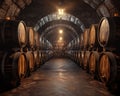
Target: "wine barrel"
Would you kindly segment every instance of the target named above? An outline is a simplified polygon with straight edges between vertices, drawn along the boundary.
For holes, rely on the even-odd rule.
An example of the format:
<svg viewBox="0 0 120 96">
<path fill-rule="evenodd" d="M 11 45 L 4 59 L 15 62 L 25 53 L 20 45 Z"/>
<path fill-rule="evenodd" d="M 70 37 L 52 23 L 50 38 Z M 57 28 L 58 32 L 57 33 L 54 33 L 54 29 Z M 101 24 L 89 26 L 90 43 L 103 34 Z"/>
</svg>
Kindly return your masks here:
<svg viewBox="0 0 120 96">
<path fill-rule="evenodd" d="M 99 59 L 99 53 L 97 51 L 93 51 L 90 53 L 89 60 L 89 72 L 93 77 L 95 79 L 99 79 L 98 71 Z"/>
<path fill-rule="evenodd" d="M 35 44 L 35 33 L 32 27 L 27 27 L 28 33 L 28 44 L 27 42 L 28 47 L 33 48 L 34 48 Z"/>
<path fill-rule="evenodd" d="M 27 62 L 29 66 L 30 72 L 33 72 L 35 70 L 35 66 L 34 53 L 31 51 L 30 51 L 26 52 L 26 54 Z"/>
<path fill-rule="evenodd" d="M 89 35 L 89 29 L 85 29 L 84 33 L 83 34 L 83 43 L 84 49 L 87 49 L 89 45 L 88 43 Z"/>
<path fill-rule="evenodd" d="M 78 62 L 80 65 L 80 51 L 78 51 Z"/>
<path fill-rule="evenodd" d="M 10 52 L 6 53 L 8 52 L 3 52 L 1 53 L 0 54 L 0 62 L 1 60 L 0 69 L 0 73 L 2 80 L 3 83 L 8 83 L 8 82 L 12 85 L 10 86 L 14 86 L 14 87 L 18 85 L 19 84 L 21 79 L 24 78 L 25 78 L 25 77 L 27 73 L 28 66 L 27 66 L 25 54 L 20 52 L 12 53 Z"/>
<path fill-rule="evenodd" d="M 103 82 L 108 86 L 114 82 L 116 82 L 116 80 L 118 73 L 117 75 L 118 69 L 117 62 L 114 54 L 110 52 L 103 52 L 100 56 L 99 64 L 98 69 L 99 67 L 98 74 L 99 72 L 99 76 L 102 82 Z"/>
<path fill-rule="evenodd" d="M 74 59 L 76 62 L 77 55 L 76 51 L 74 51 Z"/>
<path fill-rule="evenodd" d="M 39 53 L 40 65 L 42 64 L 42 54 L 40 50 Z"/>
<path fill-rule="evenodd" d="M 90 51 L 85 51 L 84 54 L 84 58 L 83 65 L 83 69 L 87 70 L 88 72 L 88 65 L 90 53 Z"/>
<path fill-rule="evenodd" d="M 43 60 L 44 59 L 43 56 L 43 52 L 41 50 L 41 63 L 43 64 L 44 63 Z M 54 56 L 56 56 L 56 53 L 54 51 Z"/>
<path fill-rule="evenodd" d="M 76 51 L 74 51 L 74 60 L 76 60 Z"/>
<path fill-rule="evenodd" d="M 41 59 L 43 65 L 45 61 L 45 55 L 43 51 L 41 51 Z M 57 53 L 55 51 L 54 56 L 57 56 Z"/>
<path fill-rule="evenodd" d="M 40 46 L 40 34 L 37 32 L 35 32 L 35 45 L 38 49 Z"/>
<path fill-rule="evenodd" d="M 80 54 L 80 66 L 83 68 L 84 56 L 84 51 L 81 51 Z"/>
<path fill-rule="evenodd" d="M 98 24 L 92 24 L 90 27 L 89 33 L 89 37 L 88 42 L 91 49 L 95 49 L 99 47 L 98 38 L 97 40 L 97 36 L 98 32 L 97 34 L 98 28 Z"/>
<path fill-rule="evenodd" d="M 44 51 L 42 51 L 42 60 L 44 64 L 46 61 L 46 52 Z M 56 52 L 56 56 L 59 56 L 58 52 Z"/>
<path fill-rule="evenodd" d="M 80 36 L 80 48 L 82 51 L 84 47 L 83 44 L 83 33 L 81 33 Z"/>
<path fill-rule="evenodd" d="M 17 46 L 17 48 L 21 47 L 25 47 L 27 43 L 27 37 L 26 26 L 24 22 L 23 21 L 19 21 L 5 20 L 0 20 L 0 48 L 16 48 Z"/>
<path fill-rule="evenodd" d="M 36 67 L 39 68 L 40 66 L 40 57 L 39 50 L 35 50 L 37 51 L 34 51 L 34 55 Z"/>
<path fill-rule="evenodd" d="M 79 49 L 80 47 L 80 38 L 77 38 L 77 43 L 76 48 Z"/>
<path fill-rule="evenodd" d="M 77 41 L 75 38 L 74 43 L 74 47 L 76 50 Z"/>
<path fill-rule="evenodd" d="M 115 50 L 116 50 L 116 47 L 119 51 L 120 46 L 119 41 L 120 43 L 120 17 L 103 17 L 100 22 L 99 24 L 98 31 L 98 38 L 99 44 L 103 47 L 107 49 L 107 48 L 110 49 L 108 48 Z"/>
<path fill-rule="evenodd" d="M 78 51 L 76 51 L 76 56 L 75 56 L 77 64 L 78 62 Z"/>
</svg>

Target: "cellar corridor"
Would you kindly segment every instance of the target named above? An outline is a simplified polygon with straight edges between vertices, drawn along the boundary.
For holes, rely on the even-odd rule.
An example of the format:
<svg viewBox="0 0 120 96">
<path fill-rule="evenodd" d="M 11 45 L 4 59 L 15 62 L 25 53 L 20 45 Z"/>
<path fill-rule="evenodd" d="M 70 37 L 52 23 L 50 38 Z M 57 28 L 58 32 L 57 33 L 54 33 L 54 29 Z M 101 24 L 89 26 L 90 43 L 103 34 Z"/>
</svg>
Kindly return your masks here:
<svg viewBox="0 0 120 96">
<path fill-rule="evenodd" d="M 97 81 L 92 78 L 84 71 L 75 63 L 69 59 L 61 58 L 54 58 L 56 59 L 52 59 L 44 64 L 42 67 L 35 72 L 28 78 L 22 81 L 20 86 L 17 88 L 7 92 L 0 94 L 0 96 L 112 96 L 105 86 L 102 83 Z"/>
<path fill-rule="evenodd" d="M 120 0 L 0 0 L 0 96 L 120 96 Z"/>
</svg>

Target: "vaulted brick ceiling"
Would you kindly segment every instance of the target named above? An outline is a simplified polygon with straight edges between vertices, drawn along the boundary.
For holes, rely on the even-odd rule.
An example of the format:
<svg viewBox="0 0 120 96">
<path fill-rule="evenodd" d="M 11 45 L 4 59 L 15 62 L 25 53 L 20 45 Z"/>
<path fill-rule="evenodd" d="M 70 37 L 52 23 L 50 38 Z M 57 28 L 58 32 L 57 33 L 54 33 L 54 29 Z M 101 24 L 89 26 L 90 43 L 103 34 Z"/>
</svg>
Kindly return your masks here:
<svg viewBox="0 0 120 96">
<path fill-rule="evenodd" d="M 67 13 L 71 14 L 80 19 L 80 20 L 84 25 L 86 28 L 90 27 L 90 25 L 94 23 L 98 23 L 100 19 L 104 16 L 108 16 L 107 17 L 116 15 L 116 12 L 118 16 L 119 15 L 120 9 L 119 4 L 120 6 L 120 0 L 0 0 L 0 18 L 4 18 L 9 17 L 12 19 L 20 19 L 24 20 L 27 24 L 29 26 L 30 26 L 34 27 L 37 22 L 43 17 L 49 14 L 56 12 L 58 8 L 64 8 Z M 54 41 L 57 36 L 57 34 L 56 29 L 58 28 L 53 28 L 51 33 L 47 34 L 46 33 L 47 37 L 45 37 L 51 41 Z M 66 28 L 66 32 L 68 35 L 68 37 L 66 34 L 66 40 L 69 40 L 67 41 L 68 43 L 71 39 L 71 35 L 70 37 L 69 34 L 72 30 L 70 30 Z M 43 30 L 38 30 L 41 31 L 45 31 Z M 63 28 L 65 28 L 64 26 Z"/>
<path fill-rule="evenodd" d="M 83 22 L 84 22 L 85 26 L 87 27 L 92 23 L 97 23 L 99 19 L 98 15 L 97 15 L 96 11 L 87 4 L 81 0 L 50 0 L 52 1 L 48 0 L 33 0 L 33 1 L 30 6 L 28 6 L 20 13 L 19 17 L 20 19 L 24 19 L 28 24 L 29 25 L 30 25 L 34 26 L 40 18 L 41 18 L 47 15 L 57 11 L 57 9 L 62 7 L 63 8 L 64 8 L 66 12 L 73 15 L 77 17 Z"/>
</svg>

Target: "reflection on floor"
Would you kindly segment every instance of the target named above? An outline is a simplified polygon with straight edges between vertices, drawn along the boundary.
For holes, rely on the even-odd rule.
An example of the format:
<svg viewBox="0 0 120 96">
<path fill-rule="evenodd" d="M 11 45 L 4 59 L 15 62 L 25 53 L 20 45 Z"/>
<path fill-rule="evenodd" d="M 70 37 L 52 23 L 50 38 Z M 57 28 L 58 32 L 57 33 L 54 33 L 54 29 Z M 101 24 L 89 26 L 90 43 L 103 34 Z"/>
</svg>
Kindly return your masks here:
<svg viewBox="0 0 120 96">
<path fill-rule="evenodd" d="M 107 87 L 106 89 L 103 84 L 97 81 L 92 79 L 91 76 L 77 66 L 75 63 L 68 59 L 56 58 L 58 59 L 53 59 L 47 62 L 39 69 L 35 72 L 28 78 L 22 81 L 21 85 L 17 88 L 7 92 L 0 94 L 0 96 L 114 96 L 107 91 Z"/>
</svg>

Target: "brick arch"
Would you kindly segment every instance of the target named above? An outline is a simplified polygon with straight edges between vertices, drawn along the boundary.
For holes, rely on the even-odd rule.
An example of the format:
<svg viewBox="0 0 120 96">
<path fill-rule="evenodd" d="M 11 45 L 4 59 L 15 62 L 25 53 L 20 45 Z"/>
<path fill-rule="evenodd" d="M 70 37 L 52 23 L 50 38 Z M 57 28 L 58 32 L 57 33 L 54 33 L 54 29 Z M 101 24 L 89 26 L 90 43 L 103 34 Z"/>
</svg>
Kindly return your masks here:
<svg viewBox="0 0 120 96">
<path fill-rule="evenodd" d="M 58 13 L 56 12 L 57 13 L 50 14 L 40 19 L 37 23 L 34 28 L 35 31 L 38 31 L 39 29 L 40 28 L 46 24 L 47 23 L 57 20 L 62 20 L 71 22 L 78 26 L 83 32 L 85 28 L 85 27 L 83 23 L 79 20 L 80 19 L 70 14 L 66 13 L 62 16 L 60 17 Z"/>
</svg>

